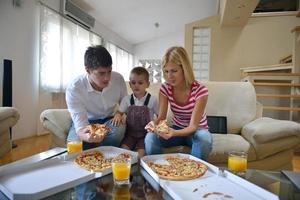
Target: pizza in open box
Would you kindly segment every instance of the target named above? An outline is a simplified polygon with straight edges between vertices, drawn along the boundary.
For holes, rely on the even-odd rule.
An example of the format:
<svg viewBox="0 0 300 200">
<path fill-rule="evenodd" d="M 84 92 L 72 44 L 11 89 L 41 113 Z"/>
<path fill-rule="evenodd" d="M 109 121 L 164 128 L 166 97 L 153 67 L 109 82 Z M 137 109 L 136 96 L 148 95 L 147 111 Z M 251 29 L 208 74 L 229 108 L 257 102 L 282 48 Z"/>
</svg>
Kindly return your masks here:
<svg viewBox="0 0 300 200">
<path fill-rule="evenodd" d="M 199 161 L 194 160 L 189 158 L 186 158 L 178 156 L 168 156 L 164 159 L 169 163 L 167 164 L 158 164 L 152 161 L 146 161 L 147 165 L 161 178 L 163 179 L 174 180 L 188 180 L 197 178 L 203 175 L 204 175 L 208 168 L 207 166 Z"/>
<path fill-rule="evenodd" d="M 122 160 L 123 159 L 127 159 L 131 157 L 132 156 L 126 153 L 122 153 L 114 157 L 106 158 L 102 152 L 98 150 L 93 150 L 91 151 L 83 152 L 76 157 L 74 161 L 77 164 L 81 167 L 90 171 L 99 172 L 100 172 L 112 167 L 111 166 L 112 160 L 115 158 Z"/>
</svg>

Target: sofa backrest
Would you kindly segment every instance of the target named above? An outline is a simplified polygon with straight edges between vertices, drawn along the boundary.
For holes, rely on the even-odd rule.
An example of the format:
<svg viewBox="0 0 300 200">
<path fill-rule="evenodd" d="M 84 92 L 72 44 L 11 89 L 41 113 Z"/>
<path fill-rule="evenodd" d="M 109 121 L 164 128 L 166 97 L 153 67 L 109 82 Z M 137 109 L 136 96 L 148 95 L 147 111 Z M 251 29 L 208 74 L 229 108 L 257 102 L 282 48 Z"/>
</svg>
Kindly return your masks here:
<svg viewBox="0 0 300 200">
<path fill-rule="evenodd" d="M 256 115 L 256 95 L 255 90 L 253 86 L 250 82 L 203 82 L 208 87 L 209 95 L 206 110 L 207 115 L 216 116 L 227 116 L 227 133 L 239 133 L 244 125 L 255 119 Z"/>
<path fill-rule="evenodd" d="M 227 116 L 227 132 L 232 133 L 239 134 L 243 126 L 256 118 L 256 95 L 255 90 L 252 84 L 248 82 L 202 82 L 207 86 L 209 91 L 209 95 L 206 110 L 207 115 L 214 116 Z M 152 83 L 147 91 L 153 95 L 158 96 L 159 93 L 160 83 Z M 131 93 L 131 89 L 127 83 L 128 89 L 128 93 Z"/>
</svg>

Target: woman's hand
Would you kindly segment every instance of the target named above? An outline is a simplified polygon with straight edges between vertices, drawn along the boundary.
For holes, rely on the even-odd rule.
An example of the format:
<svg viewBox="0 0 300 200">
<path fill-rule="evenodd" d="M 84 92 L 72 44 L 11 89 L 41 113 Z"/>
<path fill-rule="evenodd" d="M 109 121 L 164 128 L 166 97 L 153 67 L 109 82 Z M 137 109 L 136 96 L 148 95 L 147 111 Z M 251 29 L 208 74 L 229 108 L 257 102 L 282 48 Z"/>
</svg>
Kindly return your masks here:
<svg viewBox="0 0 300 200">
<path fill-rule="evenodd" d="M 156 134 L 166 140 L 170 139 L 172 137 L 175 135 L 175 131 L 174 133 L 175 130 L 171 128 L 170 129 L 169 127 L 167 132 L 160 131 L 159 130 Z"/>
<path fill-rule="evenodd" d="M 154 132 L 155 126 L 155 125 L 154 121 L 150 121 L 145 127 L 145 129 L 149 132 Z"/>
</svg>

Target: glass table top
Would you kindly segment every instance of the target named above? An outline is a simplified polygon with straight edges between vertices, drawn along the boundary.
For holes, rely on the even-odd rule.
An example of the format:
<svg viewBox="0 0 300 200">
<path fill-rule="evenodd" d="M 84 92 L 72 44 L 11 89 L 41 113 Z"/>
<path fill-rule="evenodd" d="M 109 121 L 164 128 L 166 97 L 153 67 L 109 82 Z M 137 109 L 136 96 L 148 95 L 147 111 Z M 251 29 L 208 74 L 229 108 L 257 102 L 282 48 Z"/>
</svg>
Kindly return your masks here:
<svg viewBox="0 0 300 200">
<path fill-rule="evenodd" d="M 76 186 L 45 198 L 43 199 L 120 199 L 124 200 L 131 199 L 172 199 L 172 197 L 162 188 L 160 186 L 139 164 L 135 164 L 132 166 L 130 180 L 131 184 L 127 186 L 119 187 L 114 186 L 112 174 L 107 175 Z M 279 196 L 280 200 L 293 200 L 300 199 L 300 192 L 287 177 L 279 171 L 268 171 L 248 169 L 244 178 L 249 181 Z M 34 162 L 38 162 L 37 156 L 32 157 L 32 158 L 24 160 L 23 163 Z M 0 200 L 8 199 L 1 191 L 0 193 Z M 53 158 L 52 149 L 51 154 L 47 155 L 49 158 Z M 22 164 L 22 161 L 17 161 L 16 165 Z M 56 153 L 61 154 L 62 152 L 60 148 Z"/>
</svg>

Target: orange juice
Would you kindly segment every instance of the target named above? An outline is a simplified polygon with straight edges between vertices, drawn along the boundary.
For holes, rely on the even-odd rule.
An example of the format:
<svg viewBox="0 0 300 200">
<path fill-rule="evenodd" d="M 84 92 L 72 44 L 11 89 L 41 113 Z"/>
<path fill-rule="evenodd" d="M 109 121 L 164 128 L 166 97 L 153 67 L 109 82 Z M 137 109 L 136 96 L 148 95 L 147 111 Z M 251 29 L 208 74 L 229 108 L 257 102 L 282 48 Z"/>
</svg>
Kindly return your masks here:
<svg viewBox="0 0 300 200">
<path fill-rule="evenodd" d="M 229 170 L 233 171 L 234 172 L 245 172 L 247 168 L 247 159 L 243 157 L 231 156 L 229 156 L 228 161 L 228 166 Z"/>
<path fill-rule="evenodd" d="M 113 175 L 114 179 L 119 180 L 124 180 L 129 179 L 130 171 L 130 164 L 126 163 L 127 162 L 123 163 L 119 162 L 121 163 L 113 163 L 112 166 Z"/>
<path fill-rule="evenodd" d="M 67 150 L 69 154 L 79 152 L 83 151 L 82 150 L 82 141 L 69 141 L 67 144 Z"/>
</svg>

